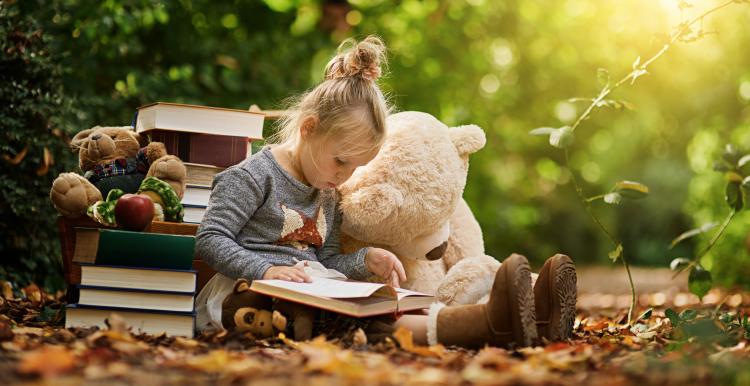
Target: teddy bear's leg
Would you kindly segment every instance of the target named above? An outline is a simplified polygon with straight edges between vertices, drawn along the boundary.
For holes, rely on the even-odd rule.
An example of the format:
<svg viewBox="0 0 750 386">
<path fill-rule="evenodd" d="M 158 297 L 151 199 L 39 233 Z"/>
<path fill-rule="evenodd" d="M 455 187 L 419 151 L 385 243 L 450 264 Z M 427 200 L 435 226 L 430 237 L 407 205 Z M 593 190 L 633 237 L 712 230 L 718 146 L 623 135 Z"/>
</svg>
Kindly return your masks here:
<svg viewBox="0 0 750 386">
<path fill-rule="evenodd" d="M 280 301 L 276 304 L 275 309 L 290 317 L 293 322 L 294 328 L 294 340 L 299 341 L 305 341 L 312 338 L 313 323 L 317 314 L 317 310 L 314 308 L 291 302 Z"/>
<path fill-rule="evenodd" d="M 61 173 L 53 182 L 50 192 L 50 199 L 57 210 L 64 216 L 70 218 L 76 218 L 84 215 L 88 207 L 98 201 L 103 200 L 101 193 L 96 187 L 83 177 L 75 173 Z"/>
<path fill-rule="evenodd" d="M 494 258 L 486 255 L 470 258 L 466 258 L 460 261 L 449 270 L 437 290 L 437 300 L 448 305 L 475 304 L 490 292 L 496 271 L 500 267 L 500 263 Z"/>
<path fill-rule="evenodd" d="M 182 198 L 185 190 L 186 172 L 185 164 L 177 157 L 172 155 L 165 155 L 153 161 L 146 176 L 147 177 L 155 177 L 170 184 L 174 189 L 178 197 Z"/>
</svg>

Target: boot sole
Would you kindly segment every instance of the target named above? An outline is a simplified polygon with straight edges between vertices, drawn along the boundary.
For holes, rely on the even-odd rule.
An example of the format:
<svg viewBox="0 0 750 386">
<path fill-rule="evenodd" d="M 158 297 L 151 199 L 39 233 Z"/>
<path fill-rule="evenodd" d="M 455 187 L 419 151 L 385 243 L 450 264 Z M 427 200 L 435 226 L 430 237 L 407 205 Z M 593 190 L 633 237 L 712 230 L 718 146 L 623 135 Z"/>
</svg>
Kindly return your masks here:
<svg viewBox="0 0 750 386">
<path fill-rule="evenodd" d="M 524 256 L 514 254 L 503 262 L 503 264 L 511 264 L 506 271 L 506 281 L 509 285 L 507 293 L 508 298 L 506 303 L 510 305 L 512 314 L 511 319 L 512 332 L 516 343 L 525 346 L 530 346 L 537 337 L 534 297 L 531 282 L 531 269 L 527 260 Z"/>
<path fill-rule="evenodd" d="M 547 338 L 553 341 L 563 340 L 569 338 L 572 332 L 576 312 L 577 290 L 577 277 L 575 267 L 571 259 L 567 255 L 557 254 L 550 268 L 549 283 L 551 290 L 551 306 L 548 333 Z"/>
</svg>

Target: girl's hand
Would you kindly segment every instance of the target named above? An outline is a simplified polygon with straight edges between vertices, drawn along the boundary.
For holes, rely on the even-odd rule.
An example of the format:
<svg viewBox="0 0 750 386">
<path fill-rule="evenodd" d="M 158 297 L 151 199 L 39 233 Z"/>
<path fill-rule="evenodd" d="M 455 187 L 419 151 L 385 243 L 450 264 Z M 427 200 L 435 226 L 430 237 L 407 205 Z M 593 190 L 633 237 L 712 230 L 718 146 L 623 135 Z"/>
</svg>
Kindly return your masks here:
<svg viewBox="0 0 750 386">
<path fill-rule="evenodd" d="M 406 281 L 407 278 L 402 264 L 394 254 L 384 249 L 378 248 L 370 247 L 365 258 L 365 262 L 368 269 L 373 273 L 386 281 L 391 285 L 395 287 L 399 287 L 401 282 Z"/>
<path fill-rule="evenodd" d="M 273 266 L 264 273 L 263 279 L 274 279 L 298 282 L 310 282 L 312 281 L 309 275 L 306 274 L 301 268 L 290 266 Z"/>
</svg>

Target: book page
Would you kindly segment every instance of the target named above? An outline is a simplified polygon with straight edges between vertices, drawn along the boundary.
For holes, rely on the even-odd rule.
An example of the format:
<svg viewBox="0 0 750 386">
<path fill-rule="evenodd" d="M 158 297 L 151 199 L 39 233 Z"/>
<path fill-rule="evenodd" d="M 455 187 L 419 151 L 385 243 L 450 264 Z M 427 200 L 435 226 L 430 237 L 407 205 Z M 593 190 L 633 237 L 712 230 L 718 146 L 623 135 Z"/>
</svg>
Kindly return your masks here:
<svg viewBox="0 0 750 386">
<path fill-rule="evenodd" d="M 415 296 L 432 297 L 432 295 L 431 295 L 410 290 L 401 288 L 395 288 L 396 293 L 397 295 L 397 299 L 400 300 L 408 296 Z"/>
<path fill-rule="evenodd" d="M 364 282 L 355 282 L 336 280 L 324 278 L 313 277 L 311 283 L 302 283 L 280 280 L 256 280 L 268 286 L 283 288 L 301 293 L 322 297 L 337 298 L 341 299 L 348 298 L 352 298 L 369 297 L 382 288 L 387 286 L 383 284 Z"/>
</svg>

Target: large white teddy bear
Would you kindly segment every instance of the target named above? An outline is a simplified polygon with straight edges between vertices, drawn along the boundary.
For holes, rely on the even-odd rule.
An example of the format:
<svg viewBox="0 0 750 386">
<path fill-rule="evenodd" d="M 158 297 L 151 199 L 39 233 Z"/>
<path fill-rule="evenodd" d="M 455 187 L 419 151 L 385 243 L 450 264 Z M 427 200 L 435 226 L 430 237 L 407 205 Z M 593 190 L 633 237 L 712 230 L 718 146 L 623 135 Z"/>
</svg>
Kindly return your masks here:
<svg viewBox="0 0 750 386">
<path fill-rule="evenodd" d="M 393 251 L 403 263 L 408 279 L 402 287 L 436 295 L 439 301 L 446 304 L 470 304 L 478 302 L 488 294 L 499 263 L 495 258 L 485 255 L 481 229 L 468 206 L 462 197 L 467 177 L 469 155 L 483 148 L 486 140 L 483 130 L 475 125 L 448 127 L 431 115 L 420 112 L 400 112 L 387 118 L 387 139 L 377 156 L 366 165 L 357 169 L 349 180 L 339 188 L 343 215 L 342 232 L 343 252 L 350 252 L 368 244 Z"/>
</svg>

